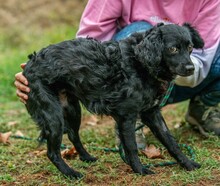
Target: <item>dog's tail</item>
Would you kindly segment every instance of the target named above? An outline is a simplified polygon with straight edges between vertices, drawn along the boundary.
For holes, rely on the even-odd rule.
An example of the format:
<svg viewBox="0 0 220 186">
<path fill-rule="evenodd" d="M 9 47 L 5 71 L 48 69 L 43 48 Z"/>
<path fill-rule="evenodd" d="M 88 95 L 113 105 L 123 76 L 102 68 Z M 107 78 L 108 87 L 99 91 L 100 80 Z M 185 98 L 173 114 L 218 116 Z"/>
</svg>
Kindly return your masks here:
<svg viewBox="0 0 220 186">
<path fill-rule="evenodd" d="M 47 139 L 50 134 L 54 132 L 53 128 L 56 128 L 58 131 L 63 132 L 64 121 L 63 110 L 59 100 L 57 96 L 48 86 L 43 84 L 42 80 L 37 80 L 29 74 L 28 78 L 30 82 L 32 82 L 30 85 L 31 91 L 29 94 L 29 98 L 27 101 L 26 107 L 33 120 L 34 120 L 41 131 L 41 133 L 38 139 L 39 142 L 42 143 Z"/>
</svg>

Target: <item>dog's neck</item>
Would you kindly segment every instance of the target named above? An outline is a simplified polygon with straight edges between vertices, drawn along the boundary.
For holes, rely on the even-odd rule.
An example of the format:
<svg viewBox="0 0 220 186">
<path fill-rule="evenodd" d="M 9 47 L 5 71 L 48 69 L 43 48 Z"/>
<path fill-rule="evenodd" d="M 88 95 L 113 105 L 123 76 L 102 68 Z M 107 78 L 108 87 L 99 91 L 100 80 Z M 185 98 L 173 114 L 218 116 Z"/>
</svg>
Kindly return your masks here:
<svg viewBox="0 0 220 186">
<path fill-rule="evenodd" d="M 142 66 L 142 68 L 144 68 L 147 73 L 157 81 L 158 81 L 164 84 L 165 82 L 168 83 L 175 79 L 176 75 L 172 74 L 170 71 L 162 61 L 161 63 L 157 68 L 153 69 L 149 69 L 145 67 Z M 142 65 L 141 63 L 138 65 Z"/>
<path fill-rule="evenodd" d="M 170 82 L 176 78 L 176 75 L 172 74 L 170 71 L 163 62 L 162 60 L 160 67 L 159 65 L 157 72 L 153 72 L 154 75 L 155 73 L 155 78 L 159 80 Z"/>
</svg>

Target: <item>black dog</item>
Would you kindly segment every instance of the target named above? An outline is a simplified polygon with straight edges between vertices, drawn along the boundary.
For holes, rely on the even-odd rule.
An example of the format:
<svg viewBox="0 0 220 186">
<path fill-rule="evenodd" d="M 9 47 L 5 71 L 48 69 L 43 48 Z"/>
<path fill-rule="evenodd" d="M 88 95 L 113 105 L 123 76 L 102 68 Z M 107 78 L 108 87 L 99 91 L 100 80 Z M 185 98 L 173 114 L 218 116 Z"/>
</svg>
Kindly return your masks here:
<svg viewBox="0 0 220 186">
<path fill-rule="evenodd" d="M 62 159 L 60 153 L 60 147 L 64 130 L 67 129 L 68 136 L 78 152 L 81 160 L 86 161 L 95 161 L 96 159 L 87 152 L 83 147 L 80 140 L 78 132 L 80 125 L 81 113 L 80 102 L 92 113 L 109 115 L 113 117 L 118 124 L 119 134 L 125 154 L 126 160 L 135 173 L 146 174 L 154 173 L 141 165 L 138 157 L 135 139 L 135 124 L 138 114 L 141 118 L 143 123 L 147 125 L 180 165 L 188 170 L 192 170 L 201 166 L 197 163 L 188 159 L 181 151 L 170 133 L 160 112 L 159 104 L 165 93 L 169 82 L 173 80 L 176 75 L 185 76 L 193 75 L 194 67 L 190 59 L 190 54 L 194 48 L 202 48 L 204 43 L 197 31 L 186 22 L 183 26 L 158 24 L 150 30 L 143 33 L 135 33 L 128 38 L 118 42 L 114 41 L 102 42 L 102 43 L 91 38 L 80 38 L 51 45 L 29 56 L 30 59 L 25 68 L 24 73 L 30 83 L 31 91 L 26 106 L 29 113 L 36 122 L 42 131 L 43 137 L 47 139 L 48 157 L 53 163 L 64 175 L 77 178 L 82 176 L 80 173 L 70 168 Z"/>
</svg>

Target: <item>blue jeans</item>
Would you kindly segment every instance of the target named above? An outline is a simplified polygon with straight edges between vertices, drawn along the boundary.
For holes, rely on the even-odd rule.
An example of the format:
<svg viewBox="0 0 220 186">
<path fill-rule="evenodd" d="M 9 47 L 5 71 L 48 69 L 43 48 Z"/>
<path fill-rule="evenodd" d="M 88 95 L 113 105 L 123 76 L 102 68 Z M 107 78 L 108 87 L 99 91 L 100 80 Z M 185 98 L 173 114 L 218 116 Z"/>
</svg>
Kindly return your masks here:
<svg viewBox="0 0 220 186">
<path fill-rule="evenodd" d="M 176 103 L 189 99 L 190 99 L 196 96 L 200 96 L 200 98 L 203 102 L 205 104 L 209 106 L 213 106 L 217 105 L 220 101 L 220 45 L 219 45 L 210 70 L 208 76 L 197 86 L 193 88 L 186 87 L 175 85 L 169 98 L 167 102 L 167 104 Z M 135 22 L 125 27 L 114 35 L 112 39 L 115 40 L 120 40 L 125 38 L 135 32 L 142 32 L 147 30 L 151 28 L 153 26 L 152 25 L 148 23 L 143 21 L 138 21 L 140 22 Z"/>
</svg>

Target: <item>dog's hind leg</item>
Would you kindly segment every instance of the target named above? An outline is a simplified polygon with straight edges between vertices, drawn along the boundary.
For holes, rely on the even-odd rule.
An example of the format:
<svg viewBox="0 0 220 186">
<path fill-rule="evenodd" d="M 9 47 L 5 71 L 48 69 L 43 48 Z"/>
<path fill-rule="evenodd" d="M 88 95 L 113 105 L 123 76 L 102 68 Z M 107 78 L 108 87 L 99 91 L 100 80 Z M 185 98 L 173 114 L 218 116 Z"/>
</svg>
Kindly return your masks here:
<svg viewBox="0 0 220 186">
<path fill-rule="evenodd" d="M 174 138 L 171 134 L 158 108 L 155 110 L 141 113 L 141 118 L 143 123 L 144 123 L 150 128 L 153 133 L 167 149 L 170 154 L 174 157 L 181 166 L 186 168 L 188 170 L 192 170 L 200 167 L 200 164 L 188 159 L 182 152 Z"/>
<path fill-rule="evenodd" d="M 59 131 L 54 131 L 50 132 L 47 136 L 47 145 L 48 151 L 47 153 L 48 157 L 59 170 L 66 176 L 72 178 L 81 178 L 82 176 L 82 174 L 74 170 L 67 165 L 62 158 L 60 153 L 60 149 L 62 138 L 62 133 L 59 132 L 62 131 L 61 127 Z"/>
<path fill-rule="evenodd" d="M 97 160 L 98 159 L 92 156 L 86 151 L 81 142 L 79 134 L 79 130 L 81 122 L 81 108 L 78 99 L 72 94 L 68 94 L 67 92 L 67 105 L 63 107 L 64 111 L 65 126 L 67 129 L 67 131 L 68 137 L 73 144 L 79 154 L 80 158 L 80 160 L 88 162 L 93 162 Z"/>
<path fill-rule="evenodd" d="M 36 84 L 33 83 L 31 88 L 32 90 L 30 94 L 29 93 L 29 98 L 27 104 L 27 108 L 29 112 L 32 117 L 42 130 L 47 141 L 47 156 L 56 167 L 66 176 L 73 178 L 77 178 L 82 177 L 82 174 L 74 170 L 67 165 L 61 156 L 60 148 L 62 140 L 63 133 L 64 127 L 64 123 L 63 112 L 62 107 L 57 96 L 49 89 L 45 87 L 40 83 Z"/>
</svg>

